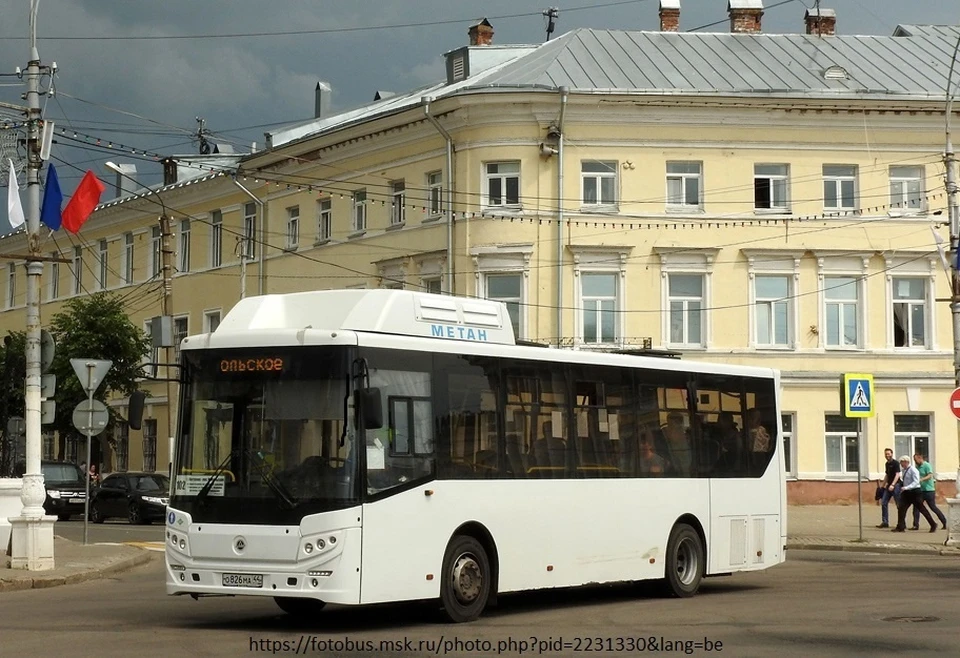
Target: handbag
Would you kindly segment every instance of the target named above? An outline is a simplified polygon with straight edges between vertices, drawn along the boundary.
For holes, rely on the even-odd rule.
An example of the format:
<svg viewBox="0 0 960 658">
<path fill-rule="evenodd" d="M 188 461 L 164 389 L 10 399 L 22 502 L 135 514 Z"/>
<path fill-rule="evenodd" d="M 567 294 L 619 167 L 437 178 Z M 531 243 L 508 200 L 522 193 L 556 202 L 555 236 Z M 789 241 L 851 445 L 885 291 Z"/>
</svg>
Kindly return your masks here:
<svg viewBox="0 0 960 658">
<path fill-rule="evenodd" d="M 875 500 L 879 501 L 883 498 L 885 487 L 881 485 L 876 486 L 875 496 Z"/>
</svg>

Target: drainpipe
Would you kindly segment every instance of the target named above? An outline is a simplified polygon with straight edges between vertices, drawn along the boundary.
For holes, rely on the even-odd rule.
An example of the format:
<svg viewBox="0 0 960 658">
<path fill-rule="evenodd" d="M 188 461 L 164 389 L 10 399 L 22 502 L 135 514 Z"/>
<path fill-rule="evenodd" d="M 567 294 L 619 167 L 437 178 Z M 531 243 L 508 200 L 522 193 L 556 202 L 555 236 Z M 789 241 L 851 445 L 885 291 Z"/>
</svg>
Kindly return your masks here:
<svg viewBox="0 0 960 658">
<path fill-rule="evenodd" d="M 427 96 L 422 99 L 425 116 L 446 141 L 446 177 L 447 185 L 446 208 L 447 240 L 447 294 L 454 295 L 453 229 L 453 141 L 450 135 L 430 112 L 430 100 Z"/>
<path fill-rule="evenodd" d="M 259 237 L 260 247 L 258 250 L 259 257 L 258 290 L 258 295 L 264 295 L 264 280 L 265 276 L 264 267 L 264 257 L 266 245 L 265 239 L 266 209 L 265 203 L 244 186 L 234 177 L 232 180 L 235 185 L 250 197 L 259 207 Z M 241 263 L 245 263 L 246 244 L 241 252 Z"/>
<path fill-rule="evenodd" d="M 564 162 L 563 156 L 564 146 L 564 118 L 569 89 L 565 86 L 561 86 L 559 90 L 561 97 L 560 113 L 557 126 L 559 132 L 557 152 L 558 181 L 557 186 L 557 215 L 558 219 L 557 240 L 557 342 L 557 348 L 562 347 L 563 329 L 563 229 L 564 209 L 563 204 Z"/>
</svg>

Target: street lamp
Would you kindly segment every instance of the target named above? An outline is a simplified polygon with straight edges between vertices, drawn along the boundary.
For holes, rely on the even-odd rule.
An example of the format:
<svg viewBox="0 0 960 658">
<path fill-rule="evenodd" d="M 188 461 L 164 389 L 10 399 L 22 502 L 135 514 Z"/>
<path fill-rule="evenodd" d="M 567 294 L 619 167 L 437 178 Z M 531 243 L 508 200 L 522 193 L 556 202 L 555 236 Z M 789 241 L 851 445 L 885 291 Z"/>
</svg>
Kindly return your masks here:
<svg viewBox="0 0 960 658">
<path fill-rule="evenodd" d="M 955 387 L 960 388 L 960 204 L 958 204 L 958 188 L 955 176 L 954 154 L 951 136 L 951 122 L 953 94 L 951 89 L 953 74 L 960 46 L 960 36 L 958 36 L 951 60 L 946 82 L 945 117 L 945 162 L 950 234 L 951 257 L 950 261 L 951 287 L 951 304 L 954 350 L 954 363 Z M 949 523 L 946 544 L 950 546 L 960 546 L 960 425 L 958 425 L 958 466 L 955 497 L 948 500 Z"/>
<path fill-rule="evenodd" d="M 160 219 L 162 272 L 163 280 L 162 315 L 168 318 L 172 317 L 173 302 L 172 295 L 172 265 L 171 260 L 172 248 L 170 244 L 170 218 L 161 195 L 151 188 L 145 188 L 147 193 L 154 196 L 163 210 Z M 168 446 L 171 456 L 174 444 L 174 418 L 173 407 L 174 401 L 171 390 L 170 364 L 172 363 L 171 347 L 168 340 L 164 346 L 165 383 L 167 402 L 166 408 L 168 439 Z M 105 167 L 136 184 L 137 180 L 132 177 L 118 164 L 109 161 L 104 163 Z M 154 340 L 157 328 L 154 328 Z M 171 334 L 173 329 L 171 323 Z"/>
</svg>

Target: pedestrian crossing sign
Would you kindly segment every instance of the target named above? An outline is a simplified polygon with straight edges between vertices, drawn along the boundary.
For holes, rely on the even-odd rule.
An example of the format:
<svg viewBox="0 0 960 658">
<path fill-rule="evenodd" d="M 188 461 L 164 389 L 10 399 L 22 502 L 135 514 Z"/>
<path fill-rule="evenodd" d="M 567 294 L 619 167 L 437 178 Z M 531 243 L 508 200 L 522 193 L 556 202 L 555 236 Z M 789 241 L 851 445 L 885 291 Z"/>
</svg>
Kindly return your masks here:
<svg viewBox="0 0 960 658">
<path fill-rule="evenodd" d="M 874 396 L 875 394 L 873 376 L 868 374 L 855 374 L 847 373 L 842 376 L 841 387 L 841 394 L 843 405 L 844 415 L 849 418 L 873 417 L 875 413 Z"/>
</svg>

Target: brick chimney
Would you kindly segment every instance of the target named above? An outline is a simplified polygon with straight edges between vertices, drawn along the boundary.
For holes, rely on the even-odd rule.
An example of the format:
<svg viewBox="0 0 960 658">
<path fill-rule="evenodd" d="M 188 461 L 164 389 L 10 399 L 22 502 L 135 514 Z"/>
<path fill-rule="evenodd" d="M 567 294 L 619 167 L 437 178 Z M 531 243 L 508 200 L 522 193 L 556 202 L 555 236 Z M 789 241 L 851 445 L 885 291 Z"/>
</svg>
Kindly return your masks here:
<svg viewBox="0 0 960 658">
<path fill-rule="evenodd" d="M 757 33 L 761 32 L 761 18 L 763 14 L 763 4 L 762 0 L 729 0 L 728 5 L 728 12 L 730 20 L 730 31 L 733 33 Z"/>
<path fill-rule="evenodd" d="M 675 32 L 679 31 L 680 9 L 680 0 L 660 0 L 660 7 L 659 11 L 660 23 L 660 31 L 667 32 L 665 31 Z"/>
<path fill-rule="evenodd" d="M 482 46 L 491 45 L 494 33 L 492 26 L 486 18 L 484 18 L 469 28 L 468 33 L 470 41 L 469 42 L 471 46 Z"/>
<path fill-rule="evenodd" d="M 817 9 L 808 9 L 805 14 L 806 34 L 811 35 L 835 35 L 836 21 L 836 12 L 832 9 L 819 8 Z"/>
</svg>

